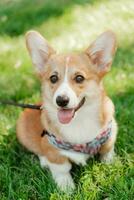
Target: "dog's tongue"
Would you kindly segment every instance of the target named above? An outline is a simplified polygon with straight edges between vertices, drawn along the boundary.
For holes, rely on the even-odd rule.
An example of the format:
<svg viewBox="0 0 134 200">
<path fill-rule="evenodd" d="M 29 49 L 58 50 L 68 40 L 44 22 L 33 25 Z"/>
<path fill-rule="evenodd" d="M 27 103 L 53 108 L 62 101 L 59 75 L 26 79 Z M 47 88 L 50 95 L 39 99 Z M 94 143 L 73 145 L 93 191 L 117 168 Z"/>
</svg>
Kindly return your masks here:
<svg viewBox="0 0 134 200">
<path fill-rule="evenodd" d="M 60 123 L 65 124 L 69 123 L 73 117 L 74 115 L 75 110 L 73 109 L 61 109 L 63 110 L 59 110 L 58 113 L 58 118 L 60 122 Z"/>
</svg>

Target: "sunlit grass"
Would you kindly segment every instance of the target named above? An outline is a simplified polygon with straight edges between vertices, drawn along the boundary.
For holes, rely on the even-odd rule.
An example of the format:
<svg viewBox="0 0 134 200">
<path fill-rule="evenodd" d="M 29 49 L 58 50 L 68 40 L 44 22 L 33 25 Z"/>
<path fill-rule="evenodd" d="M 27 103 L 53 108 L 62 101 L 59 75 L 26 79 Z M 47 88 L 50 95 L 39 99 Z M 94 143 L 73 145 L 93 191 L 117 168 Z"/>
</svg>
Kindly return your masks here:
<svg viewBox="0 0 134 200">
<path fill-rule="evenodd" d="M 13 107 L 4 107 L 0 105 L 0 200 L 23 200 L 34 199 L 45 200 L 49 199 L 54 200 L 103 200 L 108 197 L 108 200 L 133 200 L 134 192 L 134 165 L 133 161 L 134 157 L 133 150 L 134 143 L 133 136 L 134 125 L 133 121 L 134 115 L 134 11 L 134 4 L 133 0 L 121 0 L 117 1 L 113 0 L 90 1 L 86 0 L 69 1 L 69 6 L 66 1 L 62 1 L 62 12 L 55 16 L 49 12 L 49 17 L 40 20 L 41 23 L 32 23 L 31 28 L 40 31 L 58 52 L 80 51 L 85 49 L 99 34 L 108 29 L 113 30 L 117 36 L 118 48 L 111 71 L 105 79 L 105 85 L 108 93 L 115 103 L 116 109 L 116 116 L 119 126 L 119 133 L 116 145 L 116 151 L 118 155 L 115 164 L 108 166 L 101 164 L 95 159 L 91 159 L 86 167 L 78 167 L 74 166 L 72 174 L 76 182 L 77 187 L 72 195 L 60 193 L 57 189 L 48 171 L 43 172 L 39 166 L 39 162 L 33 155 L 29 153 L 17 142 L 15 134 L 15 124 L 21 110 Z M 33 67 L 25 46 L 24 32 L 26 27 L 20 26 L 20 31 L 17 26 L 18 36 L 11 37 L 9 33 L 14 34 L 10 30 L 0 35 L 0 99 L 10 99 L 21 102 L 28 102 L 33 103 L 40 100 L 40 85 L 38 80 L 35 75 Z M 10 27 L 14 26 L 15 21 L 10 20 L 6 18 L 5 19 L 0 16 L 0 20 L 7 20 Z M 42 13 L 38 12 L 34 14 L 33 17 L 43 17 Z M 57 13 L 61 2 L 60 0 L 58 5 L 53 5 Z M 8 10 L 10 6 L 6 7 L 6 1 L 4 1 L 4 9 Z M 50 0 L 47 5 L 52 12 Z M 38 11 L 32 6 L 30 12 Z M 24 16 L 19 15 L 19 19 L 24 20 Z M 0 14 L 4 12 L 1 6 Z M 44 6 L 44 1 L 39 2 Z M 17 10 L 12 6 L 13 11 Z"/>
</svg>

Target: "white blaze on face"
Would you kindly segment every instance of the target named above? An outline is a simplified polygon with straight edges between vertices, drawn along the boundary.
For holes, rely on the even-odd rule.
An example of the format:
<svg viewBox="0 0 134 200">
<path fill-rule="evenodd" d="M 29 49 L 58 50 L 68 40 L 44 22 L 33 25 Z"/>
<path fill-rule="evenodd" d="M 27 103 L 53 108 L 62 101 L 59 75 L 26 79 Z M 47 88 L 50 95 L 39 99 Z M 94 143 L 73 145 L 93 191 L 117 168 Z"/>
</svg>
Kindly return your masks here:
<svg viewBox="0 0 134 200">
<path fill-rule="evenodd" d="M 63 81 L 56 91 L 54 95 L 53 101 L 56 106 L 57 106 L 56 99 L 59 96 L 67 96 L 69 98 L 69 102 L 66 108 L 68 109 L 64 110 L 66 109 L 60 109 L 60 111 L 58 111 L 58 117 L 60 122 L 63 123 L 69 123 L 73 117 L 74 115 L 74 110 L 78 105 L 79 101 L 75 93 L 72 89 L 69 84 L 68 76 L 68 72 L 69 68 L 68 69 L 70 57 L 67 57 L 66 61 L 65 72 Z"/>
</svg>

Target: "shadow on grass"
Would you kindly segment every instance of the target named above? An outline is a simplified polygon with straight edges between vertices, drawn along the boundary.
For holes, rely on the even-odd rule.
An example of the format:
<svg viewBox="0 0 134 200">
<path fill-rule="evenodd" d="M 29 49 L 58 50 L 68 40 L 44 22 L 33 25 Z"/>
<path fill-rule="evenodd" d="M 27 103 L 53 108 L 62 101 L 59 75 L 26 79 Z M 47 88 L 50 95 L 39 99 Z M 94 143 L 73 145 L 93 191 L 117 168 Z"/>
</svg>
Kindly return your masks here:
<svg viewBox="0 0 134 200">
<path fill-rule="evenodd" d="M 91 4 L 95 1 L 91 0 L 53 0 L 55 1 L 49 0 L 34 0 L 30 1 L 26 0 L 17 0 L 19 1 L 13 0 L 15 1 L 7 0 L 2 0 L 0 4 L 0 34 L 6 34 L 12 36 L 16 36 L 21 34 L 33 27 L 41 24 L 45 21 L 52 17 L 57 17 L 61 15 L 65 12 L 65 10 L 71 7 L 76 4 L 81 4 L 89 3 Z"/>
</svg>

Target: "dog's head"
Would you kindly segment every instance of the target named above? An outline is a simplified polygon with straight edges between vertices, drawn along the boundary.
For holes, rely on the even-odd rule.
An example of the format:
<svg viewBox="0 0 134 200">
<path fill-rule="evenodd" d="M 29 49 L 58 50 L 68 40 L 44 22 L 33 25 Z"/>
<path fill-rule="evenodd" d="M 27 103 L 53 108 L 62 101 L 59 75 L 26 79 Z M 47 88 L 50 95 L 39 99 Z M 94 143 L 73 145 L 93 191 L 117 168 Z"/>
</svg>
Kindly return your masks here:
<svg viewBox="0 0 134 200">
<path fill-rule="evenodd" d="M 85 51 L 81 53 L 67 54 L 57 54 L 44 38 L 38 33 L 34 31 L 31 31 L 26 34 L 26 43 L 33 62 L 40 77 L 42 82 L 42 86 L 43 100 L 45 105 L 51 107 L 53 112 L 55 112 L 57 118 L 61 123 L 65 124 L 70 122 L 74 116 L 76 111 L 78 111 L 85 104 L 90 103 L 100 96 L 100 94 L 102 91 L 102 86 L 101 81 L 104 76 L 110 69 L 111 64 L 113 56 L 115 52 L 116 46 L 116 41 L 114 33 L 110 31 L 105 32 L 98 37 Z"/>
</svg>

